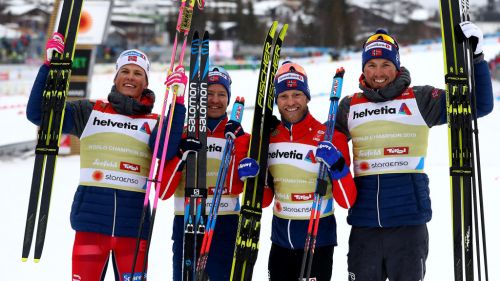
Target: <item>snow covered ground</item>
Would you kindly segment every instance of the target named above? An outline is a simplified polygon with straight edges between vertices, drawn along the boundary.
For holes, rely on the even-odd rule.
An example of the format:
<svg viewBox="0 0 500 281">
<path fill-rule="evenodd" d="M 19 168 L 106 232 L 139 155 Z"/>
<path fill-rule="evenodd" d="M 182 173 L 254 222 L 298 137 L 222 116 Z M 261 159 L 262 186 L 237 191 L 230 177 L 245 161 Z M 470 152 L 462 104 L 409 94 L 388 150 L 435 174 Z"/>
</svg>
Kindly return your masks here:
<svg viewBox="0 0 500 281">
<path fill-rule="evenodd" d="M 78 182 L 79 170 L 79 156 L 62 157 L 58 159 L 45 249 L 40 263 L 35 264 L 30 260 L 23 264 L 20 259 L 27 204 L 34 156 L 25 157 L 0 161 L 1 179 L 4 183 L 3 194 L 0 198 L 0 220 L 5 224 L 1 236 L 3 241 L 0 253 L 1 274 L 5 280 L 71 280 L 71 255 L 74 232 L 70 227 L 69 214 L 74 192 Z M 428 224 L 430 236 L 430 251 L 428 259 L 426 281 L 453 280 L 451 228 L 451 216 L 446 125 L 431 129 L 426 171 L 430 178 L 431 197 L 434 212 L 432 221 Z M 498 251 L 500 247 L 500 221 L 495 216 L 500 213 L 500 167 L 496 142 L 500 136 L 496 128 L 500 115 L 500 84 L 495 82 L 494 89 L 496 97 L 495 108 L 492 114 L 479 120 L 483 187 L 489 260 L 490 280 L 500 280 L 500 255 Z M 354 53 L 350 58 L 337 62 L 314 61 L 310 59 L 301 60 L 308 74 L 313 99 L 310 103 L 310 111 L 320 120 L 326 120 L 329 99 L 326 94 L 330 91 L 332 76 L 336 68 L 342 66 L 346 69 L 343 95 L 353 93 L 357 88 L 361 65 L 359 53 Z M 172 201 L 159 203 L 149 262 L 149 280 L 171 280 L 171 232 L 173 205 Z M 428 84 L 444 88 L 441 44 L 407 47 L 401 50 L 402 65 L 410 70 L 414 85 Z M 36 128 L 24 118 L 24 107 L 28 93 L 16 95 L 1 96 L 0 103 L 1 136 L 0 145 L 20 141 L 30 140 L 36 138 Z M 338 222 L 338 238 L 339 246 L 334 250 L 333 280 L 345 280 L 347 276 L 347 244 L 350 227 L 346 223 L 346 210 L 337 207 L 336 214 Z M 272 209 L 264 209 L 259 255 L 253 280 L 267 280 L 267 262 L 270 245 L 270 227 Z M 245 96 L 248 105 L 253 105 L 257 78 L 255 70 L 231 71 L 233 81 L 232 90 L 232 101 L 238 95 Z M 113 72 L 105 73 L 95 73 L 92 82 L 92 98 L 105 98 L 112 83 Z M 153 73 L 151 87 L 159 97 L 164 94 L 163 82 L 165 75 L 161 69 Z M 486 40 L 485 53 L 488 59 L 500 51 L 500 38 Z M 246 110 L 242 126 L 250 132 L 252 111 Z M 105 280 L 114 280 L 111 267 Z M 155 111 L 159 111 L 161 97 L 157 99 Z"/>
</svg>

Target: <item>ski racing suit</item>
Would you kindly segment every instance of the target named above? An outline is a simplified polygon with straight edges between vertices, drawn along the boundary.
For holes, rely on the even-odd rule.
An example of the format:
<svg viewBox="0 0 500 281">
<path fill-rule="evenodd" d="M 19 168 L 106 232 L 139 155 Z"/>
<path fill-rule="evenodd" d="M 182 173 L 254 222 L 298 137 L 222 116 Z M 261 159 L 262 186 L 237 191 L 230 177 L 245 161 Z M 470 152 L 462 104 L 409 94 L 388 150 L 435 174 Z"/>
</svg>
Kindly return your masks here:
<svg viewBox="0 0 500 281">
<path fill-rule="evenodd" d="M 66 105 L 62 131 L 80 137 L 80 182 L 75 194 L 71 212 L 71 226 L 76 231 L 73 252 L 73 267 L 72 272 L 73 280 L 81 280 L 96 281 L 104 279 L 110 254 L 111 254 L 116 281 L 131 280 L 130 273 L 144 200 L 146 180 L 149 174 L 152 152 L 156 137 L 158 116 L 151 113 L 155 98 L 153 92 L 146 88 L 139 102 L 120 93 L 113 86 L 108 97 L 108 102 L 84 100 L 68 101 Z M 39 125 L 41 120 L 41 99 L 49 69 L 46 65 L 42 65 L 36 78 L 27 106 L 27 117 L 33 123 Z M 176 104 L 166 159 L 174 157 L 181 136 L 185 112 L 184 104 Z M 141 275 L 145 251 L 146 238 L 149 231 L 149 216 L 146 214 L 136 269 L 135 279 Z M 164 138 L 167 120 L 165 120 L 162 138 Z"/>
</svg>

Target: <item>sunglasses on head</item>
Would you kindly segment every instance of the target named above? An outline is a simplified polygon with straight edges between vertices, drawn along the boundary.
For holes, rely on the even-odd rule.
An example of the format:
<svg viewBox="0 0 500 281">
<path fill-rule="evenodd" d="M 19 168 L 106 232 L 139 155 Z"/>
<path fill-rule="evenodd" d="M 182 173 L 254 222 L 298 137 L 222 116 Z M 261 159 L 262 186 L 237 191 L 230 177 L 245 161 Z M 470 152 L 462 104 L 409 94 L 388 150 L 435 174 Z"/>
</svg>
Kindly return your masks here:
<svg viewBox="0 0 500 281">
<path fill-rule="evenodd" d="M 279 76 L 285 73 L 291 72 L 295 72 L 300 74 L 306 76 L 306 73 L 303 67 L 295 63 L 289 62 L 284 62 L 280 68 L 279 68 L 277 74 L 276 72 L 276 76 Z"/>
<path fill-rule="evenodd" d="M 369 43 L 373 42 L 374 41 L 385 41 L 390 43 L 396 46 L 397 47 L 399 47 L 397 41 L 392 37 L 386 34 L 378 33 L 369 37 L 366 41 L 364 45 L 365 46 Z"/>
</svg>

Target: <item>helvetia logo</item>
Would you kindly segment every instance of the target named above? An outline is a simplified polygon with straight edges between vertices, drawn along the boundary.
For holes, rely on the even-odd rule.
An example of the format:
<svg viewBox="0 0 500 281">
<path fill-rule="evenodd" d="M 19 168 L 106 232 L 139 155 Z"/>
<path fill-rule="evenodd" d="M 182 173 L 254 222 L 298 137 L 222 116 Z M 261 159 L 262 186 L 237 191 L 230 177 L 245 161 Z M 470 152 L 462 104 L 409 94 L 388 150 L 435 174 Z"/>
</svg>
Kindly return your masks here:
<svg viewBox="0 0 500 281">
<path fill-rule="evenodd" d="M 208 146 L 207 150 L 209 151 L 207 152 L 222 152 L 222 148 L 221 146 L 214 144 L 210 144 L 212 145 Z"/>
<path fill-rule="evenodd" d="M 101 120 L 96 117 L 95 118 L 93 121 L 93 125 L 97 126 L 114 127 L 131 130 L 138 130 L 138 126 L 129 122 L 115 122 L 110 119 L 105 120 Z"/>
<path fill-rule="evenodd" d="M 402 103 L 402 104 L 399 110 L 399 114 L 408 115 L 412 115 L 412 114 L 408 107 L 405 103 Z"/>
<path fill-rule="evenodd" d="M 302 153 L 298 153 L 297 150 L 282 152 L 278 149 L 278 150 L 269 153 L 269 158 L 283 158 L 290 159 L 303 160 L 304 157 Z"/>
<path fill-rule="evenodd" d="M 312 150 L 308 150 L 310 151 L 306 154 L 305 161 L 312 162 L 310 163 L 316 164 L 317 162 L 315 158 L 314 152 Z"/>
<path fill-rule="evenodd" d="M 151 134 L 151 130 L 149 124 L 150 123 L 145 122 L 144 123 L 141 127 L 140 131 L 145 133 L 149 135 Z"/>
<path fill-rule="evenodd" d="M 353 114 L 353 119 L 360 118 L 362 118 L 374 115 L 379 115 L 396 114 L 396 108 L 391 108 L 387 106 L 384 106 L 384 107 L 371 110 L 367 108 L 366 107 L 364 111 L 358 112 L 354 111 Z"/>
</svg>

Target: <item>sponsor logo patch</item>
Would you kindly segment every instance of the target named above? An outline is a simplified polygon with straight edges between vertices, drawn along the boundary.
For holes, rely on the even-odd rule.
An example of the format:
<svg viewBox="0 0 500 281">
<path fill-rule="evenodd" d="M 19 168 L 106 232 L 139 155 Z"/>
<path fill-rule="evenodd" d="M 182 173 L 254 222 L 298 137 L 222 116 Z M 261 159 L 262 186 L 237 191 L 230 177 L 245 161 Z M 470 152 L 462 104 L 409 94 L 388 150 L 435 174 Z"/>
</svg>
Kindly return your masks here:
<svg viewBox="0 0 500 281">
<path fill-rule="evenodd" d="M 140 165 L 135 164 L 126 162 L 120 162 L 120 168 L 121 170 L 125 170 L 135 172 L 140 173 Z"/>
<path fill-rule="evenodd" d="M 384 155 L 405 155 L 409 153 L 409 147 L 387 147 L 389 148 L 384 148 Z"/>
<path fill-rule="evenodd" d="M 312 193 L 292 193 L 292 201 L 308 201 L 313 199 L 314 197 L 314 193 L 310 192 Z"/>
</svg>

